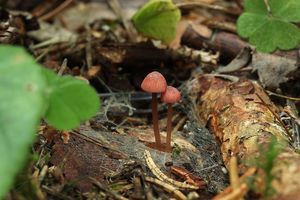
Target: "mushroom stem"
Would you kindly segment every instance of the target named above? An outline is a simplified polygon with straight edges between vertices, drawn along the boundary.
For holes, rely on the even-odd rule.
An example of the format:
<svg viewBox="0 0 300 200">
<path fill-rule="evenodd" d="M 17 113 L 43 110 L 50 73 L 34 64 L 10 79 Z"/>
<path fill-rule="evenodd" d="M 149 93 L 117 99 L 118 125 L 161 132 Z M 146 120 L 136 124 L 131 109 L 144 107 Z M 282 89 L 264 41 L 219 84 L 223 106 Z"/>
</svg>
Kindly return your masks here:
<svg viewBox="0 0 300 200">
<path fill-rule="evenodd" d="M 157 103 L 158 105 L 157 98 L 157 93 L 152 93 L 152 117 L 154 133 L 156 146 L 157 147 L 159 148 L 161 145 L 160 134 L 158 124 L 158 114 Z"/>
<path fill-rule="evenodd" d="M 169 150 L 171 150 L 171 141 L 172 125 L 172 114 L 173 110 L 172 105 L 171 103 L 168 103 L 167 121 L 167 129 L 166 144 L 166 148 Z"/>
</svg>

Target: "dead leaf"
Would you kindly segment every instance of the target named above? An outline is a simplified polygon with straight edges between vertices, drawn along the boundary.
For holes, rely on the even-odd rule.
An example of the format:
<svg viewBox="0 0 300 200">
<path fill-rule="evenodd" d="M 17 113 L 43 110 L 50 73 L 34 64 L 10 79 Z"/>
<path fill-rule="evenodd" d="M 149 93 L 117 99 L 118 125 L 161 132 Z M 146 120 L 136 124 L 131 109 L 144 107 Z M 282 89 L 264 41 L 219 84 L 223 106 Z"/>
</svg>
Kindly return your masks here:
<svg viewBox="0 0 300 200">
<path fill-rule="evenodd" d="M 251 49 L 248 47 L 244 47 L 241 52 L 237 55 L 235 59 L 232 60 L 229 64 L 224 67 L 218 68 L 216 72 L 225 73 L 233 72 L 242 68 L 248 63 L 251 57 Z"/>
<path fill-rule="evenodd" d="M 261 82 L 263 86 L 271 90 L 278 88 L 281 83 L 285 83 L 292 78 L 288 75 L 291 74 L 299 68 L 296 64 L 296 60 L 289 59 L 284 57 L 280 57 L 275 55 L 269 54 L 260 53 L 256 53 L 254 54 L 253 55 L 252 62 L 253 70 L 256 70 L 258 74 L 260 82 Z"/>
</svg>

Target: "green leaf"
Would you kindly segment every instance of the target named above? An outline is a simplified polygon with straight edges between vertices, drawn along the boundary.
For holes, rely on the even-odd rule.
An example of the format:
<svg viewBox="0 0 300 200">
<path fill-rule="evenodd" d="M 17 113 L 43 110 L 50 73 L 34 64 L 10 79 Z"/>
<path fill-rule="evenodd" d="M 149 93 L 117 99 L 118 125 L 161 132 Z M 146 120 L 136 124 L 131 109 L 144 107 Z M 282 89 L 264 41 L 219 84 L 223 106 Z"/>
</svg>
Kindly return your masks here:
<svg viewBox="0 0 300 200">
<path fill-rule="evenodd" d="M 6 45 L 0 45 L 0 199 L 2 199 L 13 184 L 15 176 L 22 168 L 26 161 L 30 146 L 34 143 L 36 129 L 42 116 L 46 115 L 46 119 L 57 128 L 64 129 L 69 129 L 79 125 L 80 122 L 86 120 L 97 112 L 100 104 L 97 94 L 91 87 L 84 82 L 69 76 L 61 77 L 48 70 L 41 68 L 35 61 L 23 48 Z"/>
<path fill-rule="evenodd" d="M 26 160 L 29 149 L 34 140 L 36 128 L 40 120 L 44 106 L 44 98 L 43 91 L 45 87 L 45 81 L 43 77 L 41 68 L 35 63 L 34 59 L 30 56 L 22 49 L 17 47 L 2 45 L 0 45 L 0 128 L 0 198 L 1 200 L 14 182 L 14 178 L 18 172 L 22 169 L 23 165 Z"/>
<path fill-rule="evenodd" d="M 266 15 L 268 14 L 267 7 L 265 5 L 264 0 L 253 0 L 249 1 L 245 0 L 244 3 L 244 9 L 248 12 L 253 13 Z"/>
<path fill-rule="evenodd" d="M 300 40 L 300 29 L 295 25 L 289 22 L 296 22 L 300 21 L 300 12 L 297 11 L 300 10 L 300 1 L 296 0 L 268 0 L 271 11 L 271 13 L 267 13 L 267 8 L 263 0 L 245 0 L 244 3 L 245 7 L 245 11 L 239 18 L 237 22 L 237 30 L 240 36 L 245 38 L 249 38 L 250 43 L 256 46 L 257 50 L 265 52 L 272 52 L 277 48 L 285 50 L 291 49 L 295 47 L 299 44 Z"/>
<path fill-rule="evenodd" d="M 300 20 L 300 11 L 299 13 L 300 7 L 300 1 L 298 0 L 268 0 L 271 10 L 272 15 L 275 17 L 288 22 L 299 22 Z"/>
<path fill-rule="evenodd" d="M 161 40 L 165 43 L 169 43 L 175 38 L 177 25 L 180 19 L 181 15 L 179 9 L 173 4 L 171 0 L 151 0 L 146 4 L 139 10 L 137 12 L 133 17 L 133 22 L 137 30 L 146 36 Z"/>
<path fill-rule="evenodd" d="M 54 126 L 59 129 L 66 130 L 74 128 L 80 125 L 80 123 L 88 119 L 96 114 L 99 109 L 100 105 L 99 97 L 93 88 L 83 81 L 69 76 L 58 76 L 51 71 L 45 69 L 45 75 L 47 79 L 49 86 L 50 87 L 48 91 L 49 95 L 49 106 L 45 116 L 46 121 L 50 124 Z"/>
</svg>

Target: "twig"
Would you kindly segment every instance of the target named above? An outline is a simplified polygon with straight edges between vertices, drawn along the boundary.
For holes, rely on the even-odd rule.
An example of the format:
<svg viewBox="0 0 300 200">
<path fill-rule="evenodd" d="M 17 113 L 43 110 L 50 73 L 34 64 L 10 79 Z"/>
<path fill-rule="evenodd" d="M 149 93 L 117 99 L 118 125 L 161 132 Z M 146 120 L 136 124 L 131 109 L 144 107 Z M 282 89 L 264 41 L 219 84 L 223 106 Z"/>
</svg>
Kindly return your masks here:
<svg viewBox="0 0 300 200">
<path fill-rule="evenodd" d="M 66 200 L 72 200 L 74 199 L 68 196 L 57 192 L 51 188 L 45 185 L 42 185 L 42 189 L 49 194 L 59 199 Z"/>
<path fill-rule="evenodd" d="M 44 200 L 46 199 L 44 194 L 41 189 L 40 185 L 39 176 L 40 170 L 38 169 L 33 172 L 35 173 L 33 173 L 30 181 L 32 186 L 34 189 L 33 193 L 35 194 L 36 198 L 40 200 Z"/>
<path fill-rule="evenodd" d="M 217 5 L 212 5 L 201 2 L 182 2 L 184 3 L 179 3 L 175 4 L 178 8 L 187 7 L 198 7 L 196 6 L 200 7 L 213 10 L 224 12 L 224 13 L 232 15 L 238 15 L 241 13 L 236 13 L 232 11 L 232 9 L 230 10 L 224 7 Z"/>
<path fill-rule="evenodd" d="M 240 181 L 241 183 L 245 183 L 247 177 L 248 178 L 250 176 L 251 176 L 256 172 L 256 168 L 252 167 L 250 168 L 240 177 Z M 231 193 L 233 189 L 232 188 L 231 186 L 230 186 L 225 189 L 225 190 L 214 197 L 213 200 L 223 200 L 223 197 Z"/>
<path fill-rule="evenodd" d="M 174 180 L 168 177 L 162 172 L 161 171 L 156 165 L 153 160 L 149 151 L 147 150 L 145 150 L 144 153 L 144 157 L 148 166 L 151 171 L 159 180 L 167 182 L 170 184 L 171 184 L 176 187 L 183 189 L 190 189 L 195 190 L 199 189 L 199 187 Z"/>
<path fill-rule="evenodd" d="M 57 74 L 60 76 L 62 76 L 63 73 L 67 66 L 67 63 L 68 61 L 66 57 L 63 61 L 63 62 Z"/>
<path fill-rule="evenodd" d="M 107 89 L 109 93 L 113 93 L 113 92 L 109 86 L 99 77 L 97 76 L 98 81 Z M 114 95 L 113 98 L 115 98 Z"/>
<path fill-rule="evenodd" d="M 42 58 L 48 54 L 50 50 L 50 47 L 47 47 L 49 48 L 45 48 L 47 49 L 43 51 L 40 55 L 35 58 L 36 62 L 40 62 L 38 61 L 42 60 Z"/>
<path fill-rule="evenodd" d="M 90 177 L 89 178 L 92 182 L 95 185 L 101 190 L 102 190 L 114 199 L 119 200 L 128 200 L 128 199 L 116 193 L 115 193 L 108 189 L 102 184 L 94 178 Z"/>
<path fill-rule="evenodd" d="M 92 53 L 90 52 L 92 52 L 91 48 L 92 50 L 91 39 L 91 32 L 90 32 L 91 30 L 89 25 L 86 26 L 87 33 L 86 42 L 86 46 L 85 51 L 86 49 L 86 55 L 87 69 L 90 69 L 92 66 Z"/>
<path fill-rule="evenodd" d="M 231 81 L 231 82 L 235 82 L 239 81 L 239 78 L 236 76 L 229 75 L 223 74 L 205 74 L 205 76 L 209 76 L 225 79 Z"/>
<path fill-rule="evenodd" d="M 185 115 L 181 120 L 180 118 L 180 120 L 173 129 L 172 131 L 172 135 L 173 135 L 177 132 L 180 127 L 182 127 L 185 122 L 186 122 L 187 118 Z"/>
<path fill-rule="evenodd" d="M 271 95 L 283 98 L 294 101 L 300 101 L 300 98 L 292 97 L 291 97 L 284 95 L 278 94 L 268 90 L 265 91 L 270 95 Z"/>
<path fill-rule="evenodd" d="M 193 185 L 197 185 L 200 188 L 204 187 L 206 184 L 203 180 L 196 176 L 195 176 L 190 172 L 184 168 L 177 166 L 171 166 L 171 173 L 172 173 L 183 179 L 184 179 L 185 182 Z"/>
<path fill-rule="evenodd" d="M 137 37 L 133 30 L 133 26 L 129 20 L 125 19 L 125 15 L 124 17 L 123 11 L 118 1 L 119 0 L 107 0 L 108 3 L 116 15 L 121 19 L 124 26 L 127 32 L 128 36 L 130 40 L 130 41 L 135 42 Z"/>
<path fill-rule="evenodd" d="M 240 182 L 238 174 L 237 163 L 237 158 L 234 156 L 232 156 L 230 160 L 229 169 L 230 175 L 229 173 L 230 177 L 230 184 L 233 190 L 233 192 L 239 189 L 240 185 Z"/>
<path fill-rule="evenodd" d="M 73 1 L 74 0 L 67 0 L 61 4 L 53 10 L 46 14 L 40 17 L 40 20 L 46 21 L 52 18 L 61 12 L 70 5 Z"/>
<path fill-rule="evenodd" d="M 244 182 L 243 184 L 239 186 L 240 187 L 230 193 L 226 195 L 221 197 L 222 198 L 213 198 L 213 200 L 233 200 L 240 199 L 247 191 L 247 186 Z"/>
<path fill-rule="evenodd" d="M 40 183 L 44 180 L 44 176 L 45 177 L 47 173 L 49 168 L 48 165 L 44 165 L 40 172 L 39 177 L 39 181 Z"/>
<path fill-rule="evenodd" d="M 232 156 L 230 160 L 229 170 L 230 174 L 230 182 L 231 186 L 233 189 L 234 190 L 238 188 L 240 183 L 239 184 L 239 179 L 237 167 L 237 158 L 234 156 Z"/>
<path fill-rule="evenodd" d="M 187 198 L 183 193 L 178 190 L 173 186 L 167 183 L 161 181 L 161 180 L 150 177 L 145 177 L 145 180 L 148 182 L 153 183 L 160 186 L 161 187 L 168 192 L 172 194 L 178 199 L 183 200 L 187 200 Z"/>
<path fill-rule="evenodd" d="M 267 10 L 269 15 L 272 15 L 271 9 L 269 3 L 269 1 L 268 0 L 264 0 L 265 6 L 266 4 Z"/>
</svg>

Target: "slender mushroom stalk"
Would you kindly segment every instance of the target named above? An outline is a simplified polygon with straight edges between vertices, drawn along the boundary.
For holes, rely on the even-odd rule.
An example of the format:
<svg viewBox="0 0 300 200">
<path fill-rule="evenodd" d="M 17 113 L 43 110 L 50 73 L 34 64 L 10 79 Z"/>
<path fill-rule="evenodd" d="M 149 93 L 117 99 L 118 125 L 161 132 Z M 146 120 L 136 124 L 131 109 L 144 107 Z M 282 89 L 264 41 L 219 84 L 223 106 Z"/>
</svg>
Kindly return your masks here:
<svg viewBox="0 0 300 200">
<path fill-rule="evenodd" d="M 169 150 L 171 150 L 171 140 L 172 126 L 172 122 L 173 108 L 171 103 L 168 103 L 167 106 L 168 106 L 167 117 L 167 129 L 166 144 L 166 148 Z"/>
<path fill-rule="evenodd" d="M 157 93 L 152 93 L 152 118 L 154 134 L 155 139 L 156 143 L 156 146 L 159 147 L 161 146 L 161 142 L 159 129 L 158 122 L 158 111 L 157 107 L 158 103 L 157 98 Z"/>
<path fill-rule="evenodd" d="M 141 88 L 145 91 L 149 93 L 152 93 L 152 117 L 154 133 L 155 140 L 155 144 L 157 149 L 160 149 L 161 145 L 160 133 L 159 131 L 158 122 L 157 97 L 157 93 L 161 93 L 166 91 L 167 85 L 166 81 L 162 74 L 161 74 L 158 72 L 155 71 L 148 74 L 143 81 L 141 85 Z"/>
<path fill-rule="evenodd" d="M 166 148 L 167 150 L 171 150 L 171 142 L 172 124 L 172 115 L 173 111 L 172 104 L 177 102 L 180 101 L 181 97 L 181 95 L 179 91 L 175 88 L 171 86 L 167 86 L 167 88 L 165 92 L 161 94 L 161 101 L 165 103 L 167 103 L 168 107 L 167 120 L 167 129 L 166 144 Z"/>
</svg>

